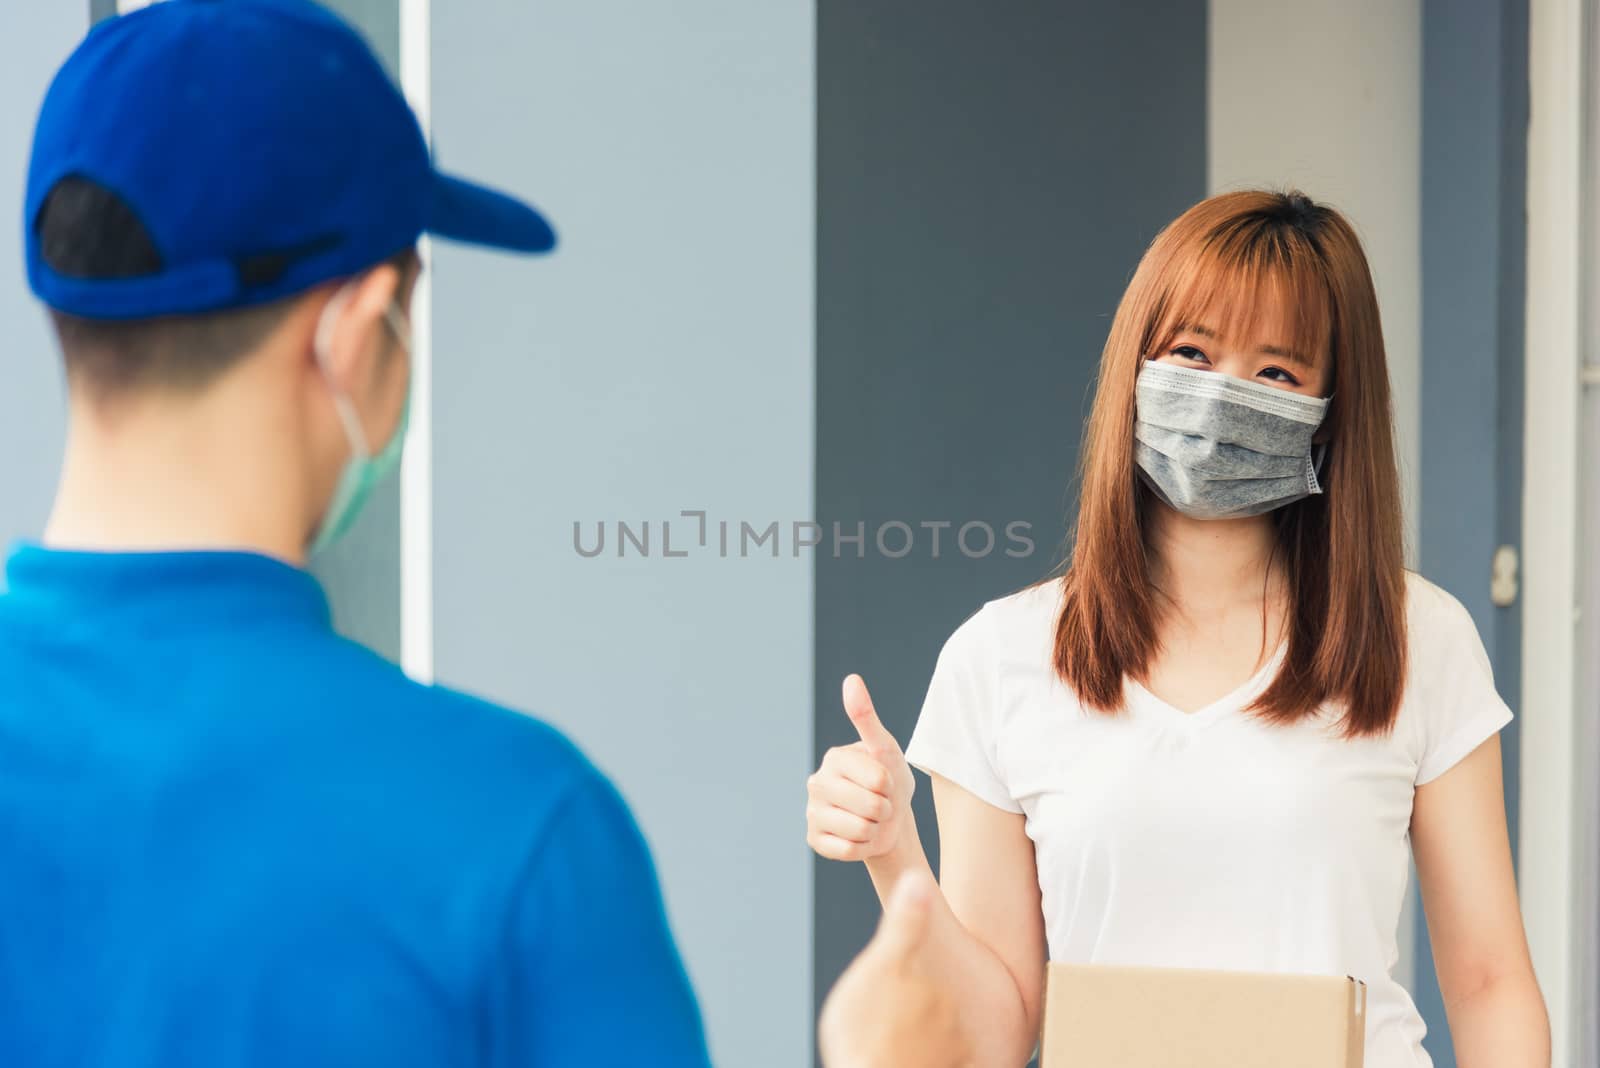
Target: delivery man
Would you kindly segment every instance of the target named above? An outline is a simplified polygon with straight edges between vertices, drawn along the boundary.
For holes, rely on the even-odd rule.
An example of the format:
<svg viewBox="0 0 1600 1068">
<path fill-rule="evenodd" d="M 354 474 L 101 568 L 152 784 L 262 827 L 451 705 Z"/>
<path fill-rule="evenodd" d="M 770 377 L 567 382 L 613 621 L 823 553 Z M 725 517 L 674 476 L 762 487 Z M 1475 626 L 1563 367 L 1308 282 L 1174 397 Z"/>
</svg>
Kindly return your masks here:
<svg viewBox="0 0 1600 1068">
<path fill-rule="evenodd" d="M 70 407 L 66 455 L 43 541 L 11 552 L 0 607 L 0 1065 L 51 1068 L 310 1066 L 701 1066 L 708 1060 L 698 1009 L 667 926 L 648 849 L 619 794 L 564 737 L 534 719 L 407 678 L 391 664 L 333 633 L 323 592 L 303 567 L 309 553 L 337 538 L 399 456 L 410 380 L 407 313 L 422 233 L 532 254 L 554 247 L 551 227 L 528 205 L 434 170 L 415 119 L 359 36 L 308 0 L 172 0 L 99 25 L 59 71 L 39 115 L 25 198 L 25 250 L 30 286 L 47 307 L 64 355 Z M 921 949 L 932 884 L 908 886 L 828 1004 L 820 1042 L 830 1068 L 953 1067 L 969 1061 L 948 1030 L 954 1014 Z"/>
<path fill-rule="evenodd" d="M 434 170 L 419 125 L 363 41 L 345 24 L 306 0 L 171 0 L 98 25 L 58 72 L 39 114 L 25 193 L 26 272 L 60 336 L 71 408 L 64 464 L 43 540 L 10 553 L 0 611 L 0 1065 L 34 1068 L 707 1064 L 700 1014 L 668 927 L 647 846 L 617 791 L 564 737 L 534 719 L 407 678 L 393 665 L 333 632 L 323 591 L 303 567 L 309 552 L 339 536 L 400 451 L 410 378 L 407 311 L 422 233 L 521 252 L 550 250 L 552 229 L 525 204 Z"/>
</svg>

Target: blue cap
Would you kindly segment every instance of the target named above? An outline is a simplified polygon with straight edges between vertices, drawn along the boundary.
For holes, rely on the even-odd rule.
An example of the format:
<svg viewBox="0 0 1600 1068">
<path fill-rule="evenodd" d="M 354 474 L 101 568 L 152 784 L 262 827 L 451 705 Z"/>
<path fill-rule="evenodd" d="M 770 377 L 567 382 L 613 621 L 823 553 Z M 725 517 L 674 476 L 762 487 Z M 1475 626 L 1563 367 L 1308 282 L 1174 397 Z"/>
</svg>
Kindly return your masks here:
<svg viewBox="0 0 1600 1068">
<path fill-rule="evenodd" d="M 338 17 L 308 0 L 167 0 L 97 25 L 64 64 L 50 87 L 37 122 L 26 190 L 24 228 L 28 276 L 35 295 L 52 308 L 87 318 L 132 319 L 195 313 L 263 303 L 366 269 L 415 243 L 422 233 L 521 252 L 544 252 L 555 246 L 554 232 L 535 210 L 514 198 L 436 171 L 417 119 L 362 37 Z M 91 279 L 61 274 L 44 261 L 36 225 L 50 191 L 68 177 L 86 178 L 121 198 L 148 231 L 161 262 L 158 272 L 123 278 Z"/>
</svg>

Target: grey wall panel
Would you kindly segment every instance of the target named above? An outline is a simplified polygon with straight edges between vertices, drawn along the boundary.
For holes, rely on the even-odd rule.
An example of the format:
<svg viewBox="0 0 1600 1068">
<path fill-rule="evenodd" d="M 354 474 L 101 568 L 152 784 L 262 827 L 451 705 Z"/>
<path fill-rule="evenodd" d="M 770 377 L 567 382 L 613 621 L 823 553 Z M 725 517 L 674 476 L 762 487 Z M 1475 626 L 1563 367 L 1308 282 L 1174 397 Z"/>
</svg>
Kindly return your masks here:
<svg viewBox="0 0 1600 1068">
<path fill-rule="evenodd" d="M 312 561 L 311 568 L 327 589 L 336 627 L 345 635 L 357 639 L 393 661 L 400 659 L 400 613 L 399 475 L 376 488 L 353 527 L 341 540 Z M 394 78 L 397 70 L 399 41 L 398 0 L 321 0 L 361 29 Z"/>
<path fill-rule="evenodd" d="M 318 0 L 361 29 L 392 76 L 398 78 L 399 55 L 399 0 Z"/>
<path fill-rule="evenodd" d="M 26 172 L 35 119 L 52 76 L 89 26 L 88 12 L 83 4 L 6 4 L 0 12 L 0 138 L 8 164 L 0 170 L 0 320 L 6 324 L 5 352 L 0 365 L 0 455 L 7 459 L 0 466 L 0 545 L 40 534 L 51 505 L 65 432 L 65 399 L 59 355 L 46 316 L 28 289 L 22 255 L 22 210 Z"/>
<path fill-rule="evenodd" d="M 781 1066 L 806 1064 L 809 1049 L 810 875 L 800 810 L 811 756 L 811 573 L 785 533 L 781 555 L 719 556 L 718 522 L 757 526 L 810 519 L 812 481 L 813 28 L 810 5 L 705 0 L 661 5 L 650 0 L 459 0 L 433 6 L 433 134 L 440 165 L 521 191 L 550 213 L 563 244 L 551 259 L 528 261 L 437 244 L 434 277 L 436 667 L 439 678 L 535 712 L 569 731 L 616 780 L 638 814 L 660 865 L 669 911 L 705 1009 L 717 1064 Z M 606 552 L 586 559 L 573 548 L 573 523 L 608 525 Z M 616 522 L 650 526 L 650 554 L 616 555 Z M 708 511 L 707 546 L 682 510 Z M 664 556 L 662 521 L 672 519 L 672 552 Z"/>
<path fill-rule="evenodd" d="M 327 591 L 335 627 L 341 633 L 361 642 L 394 662 L 400 660 L 400 559 L 399 526 L 400 479 L 397 475 L 374 488 L 370 498 L 352 527 L 340 540 L 313 558 L 310 567 Z"/>
<path fill-rule="evenodd" d="M 982 602 L 1030 583 L 1055 564 L 1074 500 L 1069 489 L 1093 376 L 1116 303 L 1144 248 L 1160 227 L 1206 193 L 1206 9 L 1202 1 L 1099 6 L 1091 19 L 1070 6 L 1034 0 L 981 5 L 951 0 L 823 0 L 818 25 L 817 514 L 826 523 L 867 524 L 867 556 L 820 554 L 816 566 L 816 753 L 854 739 L 837 697 L 842 676 L 862 672 L 888 727 L 907 739 L 943 639 Z M 816 999 L 869 936 L 879 910 L 861 865 L 816 863 Z M 985 522 L 1001 536 L 995 552 L 973 558 L 951 545 L 951 528 L 935 558 L 925 522 Z M 919 533 L 913 551 L 895 560 L 876 550 L 869 532 L 896 519 Z M 1031 524 L 1032 555 L 1006 556 L 1003 527 L 1017 521 Z M 932 815 L 924 779 L 918 795 L 918 819 L 932 853 Z"/>
<path fill-rule="evenodd" d="M 1521 684 L 1521 606 L 1495 607 L 1489 599 L 1490 564 L 1497 545 L 1520 543 L 1523 453 L 1526 146 L 1528 111 L 1528 8 L 1526 0 L 1429 0 L 1424 5 L 1422 161 L 1422 407 L 1419 570 L 1463 600 L 1479 628 L 1493 661 L 1497 688 L 1517 712 Z M 1426 1045 L 1439 1068 L 1455 1065 L 1425 926 L 1418 932 L 1414 996 L 1430 1027 Z M 1500 735 L 1513 850 L 1516 844 L 1520 720 L 1515 720 Z"/>
</svg>

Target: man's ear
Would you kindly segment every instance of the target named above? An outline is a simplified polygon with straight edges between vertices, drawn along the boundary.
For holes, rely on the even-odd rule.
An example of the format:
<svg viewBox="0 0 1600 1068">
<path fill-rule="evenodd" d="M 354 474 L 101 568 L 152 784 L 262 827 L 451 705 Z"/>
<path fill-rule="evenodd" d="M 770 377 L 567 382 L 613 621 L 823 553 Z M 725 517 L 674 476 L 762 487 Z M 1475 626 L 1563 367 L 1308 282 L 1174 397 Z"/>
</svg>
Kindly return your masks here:
<svg viewBox="0 0 1600 1068">
<path fill-rule="evenodd" d="M 323 362 L 323 372 L 330 377 L 334 386 L 347 396 L 361 399 L 372 390 L 380 376 L 381 357 L 388 342 L 385 312 L 396 298 L 401 281 L 399 271 L 391 263 L 383 263 L 332 289 L 319 312 L 317 332 L 312 345 L 320 350 L 313 354 Z"/>
</svg>

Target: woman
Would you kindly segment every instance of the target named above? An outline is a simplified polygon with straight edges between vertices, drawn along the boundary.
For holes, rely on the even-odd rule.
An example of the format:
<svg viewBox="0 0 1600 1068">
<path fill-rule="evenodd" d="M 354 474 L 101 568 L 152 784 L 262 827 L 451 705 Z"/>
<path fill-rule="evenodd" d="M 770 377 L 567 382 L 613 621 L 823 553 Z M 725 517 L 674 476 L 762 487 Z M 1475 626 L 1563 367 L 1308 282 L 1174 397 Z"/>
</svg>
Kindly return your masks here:
<svg viewBox="0 0 1600 1068">
<path fill-rule="evenodd" d="M 863 741 L 830 751 L 809 783 L 808 842 L 822 857 L 864 861 L 881 897 L 901 875 L 928 869 L 912 819 L 910 761 L 932 777 L 943 870 L 928 941 L 985 1065 L 1023 1065 L 1036 1043 L 1045 960 L 1353 975 L 1368 983 L 1367 1068 L 1426 1067 L 1421 1016 L 1391 974 L 1412 849 L 1455 1048 L 1462 1068 L 1549 1066 L 1549 1031 L 1520 920 L 1505 822 L 1497 731 L 1509 720 L 1474 625 L 1457 600 L 1403 568 L 1401 514 L 1387 372 L 1375 293 L 1358 237 L 1340 214 L 1297 193 L 1237 192 L 1195 205 L 1157 237 L 1141 262 L 1112 324 L 1086 435 L 1080 508 L 1071 563 L 1060 577 L 982 606 L 944 645 L 907 756 L 880 725 L 859 677 L 846 679 L 845 703 Z"/>
</svg>

